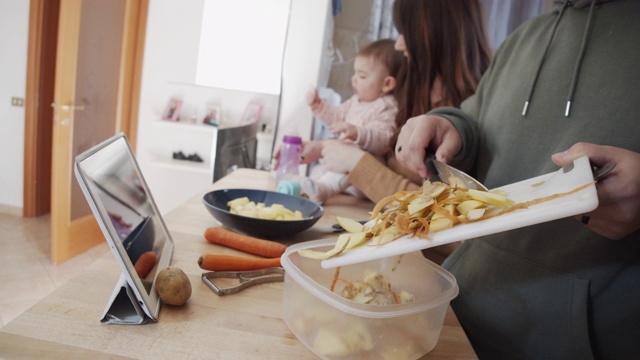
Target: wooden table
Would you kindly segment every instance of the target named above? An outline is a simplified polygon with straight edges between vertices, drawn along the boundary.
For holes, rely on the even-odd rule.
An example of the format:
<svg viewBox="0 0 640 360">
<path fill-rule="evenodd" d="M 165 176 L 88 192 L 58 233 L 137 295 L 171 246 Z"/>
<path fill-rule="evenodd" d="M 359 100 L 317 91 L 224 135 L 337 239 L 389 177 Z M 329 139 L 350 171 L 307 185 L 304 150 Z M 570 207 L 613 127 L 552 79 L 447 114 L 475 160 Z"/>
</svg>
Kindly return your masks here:
<svg viewBox="0 0 640 360">
<path fill-rule="evenodd" d="M 219 297 L 200 280 L 201 270 L 197 264 L 198 257 L 205 252 L 242 254 L 234 250 L 210 244 L 203 239 L 203 232 L 207 227 L 219 225 L 203 206 L 200 194 L 165 216 L 165 220 L 175 242 L 175 252 L 171 264 L 182 268 L 189 276 L 193 289 L 192 297 L 184 307 L 162 306 L 158 322 L 144 325 L 102 325 L 99 320 L 119 276 L 119 268 L 112 254 L 108 254 L 94 263 L 85 271 L 65 284 L 0 330 L 0 359 L 26 358 L 99 359 L 137 358 L 164 359 L 312 359 L 316 356 L 296 339 L 282 319 L 282 303 L 283 283 L 262 284 L 233 295 Z M 337 215 L 363 220 L 373 207 L 372 203 L 347 196 L 338 196 L 325 204 L 325 215 L 314 227 L 291 238 L 290 243 L 336 236 L 331 229 Z M 473 359 L 477 358 L 453 312 L 449 308 L 438 344 L 425 358 L 442 359 Z M 224 188 L 275 188 L 274 179 L 266 172 L 247 169 L 239 169 L 201 192 Z"/>
</svg>

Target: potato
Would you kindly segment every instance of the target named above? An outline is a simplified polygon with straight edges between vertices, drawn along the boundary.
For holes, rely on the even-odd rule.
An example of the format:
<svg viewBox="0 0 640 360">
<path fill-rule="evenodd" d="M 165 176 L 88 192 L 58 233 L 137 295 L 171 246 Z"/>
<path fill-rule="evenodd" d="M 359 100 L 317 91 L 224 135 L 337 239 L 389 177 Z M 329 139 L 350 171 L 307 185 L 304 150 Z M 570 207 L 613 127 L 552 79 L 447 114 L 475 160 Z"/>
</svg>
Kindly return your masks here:
<svg viewBox="0 0 640 360">
<path fill-rule="evenodd" d="M 285 207 L 281 204 L 272 204 L 271 206 L 267 206 L 263 203 L 250 201 L 247 197 L 242 197 L 231 200 L 227 202 L 231 213 L 243 216 L 262 219 L 273 220 L 302 220 L 305 218 L 299 210 L 293 211 Z"/>
<path fill-rule="evenodd" d="M 168 267 L 161 270 L 158 274 L 155 281 L 156 289 L 160 298 L 164 303 L 172 305 L 182 305 L 186 303 L 190 297 L 192 292 L 192 288 L 189 279 L 182 269 L 175 267 Z"/>
</svg>

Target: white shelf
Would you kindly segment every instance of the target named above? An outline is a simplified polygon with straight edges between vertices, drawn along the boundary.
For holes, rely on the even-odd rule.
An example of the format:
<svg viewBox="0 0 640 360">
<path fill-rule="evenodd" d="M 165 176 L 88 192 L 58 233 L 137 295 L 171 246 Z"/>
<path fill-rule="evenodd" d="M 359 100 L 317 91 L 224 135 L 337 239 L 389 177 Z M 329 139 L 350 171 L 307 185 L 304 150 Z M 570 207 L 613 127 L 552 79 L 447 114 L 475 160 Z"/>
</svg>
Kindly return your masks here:
<svg viewBox="0 0 640 360">
<path fill-rule="evenodd" d="M 212 150 L 215 146 L 218 128 L 214 126 L 200 123 L 193 123 L 187 120 L 177 122 L 162 120 L 156 117 L 147 119 L 148 126 L 144 131 L 146 142 L 143 148 L 139 149 L 140 155 L 144 163 L 143 171 L 150 175 L 146 178 L 161 213 L 166 213 L 205 187 L 213 182 L 213 157 Z M 172 155 L 180 150 L 184 155 L 198 154 L 204 162 L 174 159 Z"/>
<path fill-rule="evenodd" d="M 150 165 L 178 171 L 184 171 L 188 172 L 209 175 L 212 173 L 210 166 L 211 165 L 204 162 L 196 162 L 184 160 L 166 159 L 155 158 L 150 161 Z"/>
<path fill-rule="evenodd" d="M 178 130 L 187 130 L 196 132 L 200 132 L 212 134 L 217 131 L 217 126 L 208 125 L 200 123 L 195 123 L 197 124 L 186 122 L 175 122 L 163 120 L 159 120 L 154 122 L 158 127 L 172 128 Z"/>
</svg>

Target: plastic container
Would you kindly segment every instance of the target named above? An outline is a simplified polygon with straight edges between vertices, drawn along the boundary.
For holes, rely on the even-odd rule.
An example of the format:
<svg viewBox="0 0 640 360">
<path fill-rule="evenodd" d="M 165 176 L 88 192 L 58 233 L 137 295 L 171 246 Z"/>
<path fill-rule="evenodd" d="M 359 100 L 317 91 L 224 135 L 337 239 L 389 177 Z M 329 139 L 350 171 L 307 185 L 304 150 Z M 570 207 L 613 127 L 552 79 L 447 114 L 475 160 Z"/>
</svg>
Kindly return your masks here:
<svg viewBox="0 0 640 360">
<path fill-rule="evenodd" d="M 430 352 L 437 343 L 449 303 L 459 293 L 455 278 L 446 270 L 426 259 L 418 252 L 341 267 L 334 292 L 329 290 L 336 274 L 336 269 L 322 269 L 319 261 L 301 257 L 297 252 L 301 249 L 326 251 L 334 247 L 335 240 L 328 239 L 301 243 L 290 246 L 280 260 L 285 270 L 283 305 L 283 314 L 285 322 L 298 339 L 315 354 L 323 359 L 416 359 Z M 380 272 L 385 275 L 395 292 L 407 291 L 415 297 L 414 301 L 395 305 L 377 305 L 363 304 L 349 300 L 339 295 L 347 281 L 362 281 L 370 272 Z"/>
<path fill-rule="evenodd" d="M 302 150 L 302 140 L 300 137 L 296 136 L 285 135 L 280 149 L 279 165 L 276 171 L 276 185 L 279 185 L 282 180 L 288 175 L 299 175 L 299 163 Z"/>
</svg>

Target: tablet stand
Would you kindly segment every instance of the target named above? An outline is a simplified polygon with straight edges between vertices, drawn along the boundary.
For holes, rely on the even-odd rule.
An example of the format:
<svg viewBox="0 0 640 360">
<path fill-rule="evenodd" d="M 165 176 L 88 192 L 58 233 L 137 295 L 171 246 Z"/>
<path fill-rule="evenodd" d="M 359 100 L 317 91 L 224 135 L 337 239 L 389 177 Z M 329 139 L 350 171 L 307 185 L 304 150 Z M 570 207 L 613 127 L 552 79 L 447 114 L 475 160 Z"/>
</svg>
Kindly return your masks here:
<svg viewBox="0 0 640 360">
<path fill-rule="evenodd" d="M 125 324 L 134 325 L 143 324 L 149 321 L 150 319 L 144 312 L 138 303 L 138 301 L 124 275 L 122 273 L 117 283 L 101 320 L 101 323 L 110 324 Z"/>
</svg>

